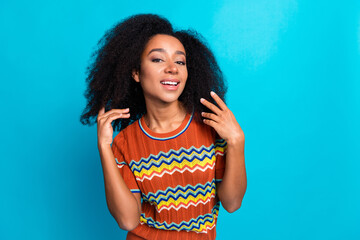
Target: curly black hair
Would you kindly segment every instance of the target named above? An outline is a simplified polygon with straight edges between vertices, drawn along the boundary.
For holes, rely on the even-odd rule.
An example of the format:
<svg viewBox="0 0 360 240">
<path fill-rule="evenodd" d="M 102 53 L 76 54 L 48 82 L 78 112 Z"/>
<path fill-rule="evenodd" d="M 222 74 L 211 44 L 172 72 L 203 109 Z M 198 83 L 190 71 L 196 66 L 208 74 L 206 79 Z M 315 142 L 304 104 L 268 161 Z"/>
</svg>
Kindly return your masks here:
<svg viewBox="0 0 360 240">
<path fill-rule="evenodd" d="M 140 58 L 145 46 L 151 37 L 157 34 L 164 34 L 172 36 L 178 39 L 183 45 L 186 52 L 186 58 L 188 74 L 188 78 L 184 89 L 179 98 L 187 112 L 201 113 L 203 111 L 208 111 L 208 109 L 200 103 L 200 98 L 204 98 L 214 103 L 210 95 L 210 91 L 214 91 L 224 100 L 227 89 L 223 75 L 217 63 L 213 54 L 207 46 L 202 36 L 194 30 L 185 30 L 175 31 L 168 20 L 158 15 L 150 14 L 137 14 L 129 17 L 123 20 L 105 33 L 98 43 L 98 48 L 92 55 L 93 62 L 87 68 L 87 76 L 86 81 L 88 85 L 84 95 L 87 100 L 87 104 L 80 118 L 80 122 L 85 125 L 91 125 L 96 123 L 96 118 L 100 109 L 105 105 L 105 110 L 130 108 L 131 113 L 130 118 L 124 118 L 113 120 L 113 126 L 114 130 L 120 131 L 141 117 L 146 111 L 145 101 L 140 83 L 136 82 L 132 77 L 132 70 L 140 71 Z M 200 114 L 196 114 L 194 119 L 200 121 Z"/>
</svg>

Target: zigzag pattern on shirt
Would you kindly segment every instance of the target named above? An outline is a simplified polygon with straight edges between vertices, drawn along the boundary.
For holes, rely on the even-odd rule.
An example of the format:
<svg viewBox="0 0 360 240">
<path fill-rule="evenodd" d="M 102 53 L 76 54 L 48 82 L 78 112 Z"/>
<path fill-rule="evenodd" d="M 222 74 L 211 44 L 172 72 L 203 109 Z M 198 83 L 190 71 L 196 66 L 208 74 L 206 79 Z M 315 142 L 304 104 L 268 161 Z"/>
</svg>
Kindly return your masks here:
<svg viewBox="0 0 360 240">
<path fill-rule="evenodd" d="M 116 157 L 115 159 L 116 163 L 118 168 L 121 168 L 125 165 L 127 165 L 125 161 L 121 162 L 120 163 Z"/>
<path fill-rule="evenodd" d="M 136 178 L 137 180 L 142 182 L 147 179 L 150 180 L 154 177 L 161 177 L 165 174 L 169 174 L 170 175 L 176 172 L 182 173 L 186 171 L 192 172 L 192 173 L 196 171 L 197 170 L 204 172 L 209 169 L 213 169 L 215 167 L 215 163 L 214 162 L 210 165 L 211 164 L 207 164 L 204 166 L 197 166 L 191 167 L 185 166 L 182 168 L 176 166 L 169 170 L 170 169 L 163 169 L 162 171 L 158 172 L 153 172 L 152 174 L 148 175 L 144 175 L 143 178 L 137 177 Z"/>
<path fill-rule="evenodd" d="M 125 161 L 119 162 L 117 158 L 115 158 L 116 164 L 119 165 L 127 165 Z"/>
<path fill-rule="evenodd" d="M 132 160 L 129 165 L 137 180 L 143 181 L 145 179 L 152 179 L 153 175 L 158 176 L 162 176 L 165 172 L 169 174 L 173 173 L 176 168 L 180 173 L 184 170 L 194 171 L 198 169 L 203 171 L 208 168 L 213 168 L 216 159 L 215 156 L 215 146 L 212 144 L 208 147 L 203 146 L 199 148 L 192 147 L 189 149 L 181 148 L 177 151 L 172 149 L 167 153 L 161 152 L 155 156 L 151 154 L 148 158 L 142 158 L 138 161 Z M 224 152 L 220 145 L 216 148 L 218 152 Z"/>
<path fill-rule="evenodd" d="M 225 140 L 223 139 L 216 139 L 215 144 L 215 152 L 217 156 L 218 154 L 222 156 L 223 156 L 227 149 L 227 144 Z"/>
<path fill-rule="evenodd" d="M 219 210 L 219 202 L 213 207 L 212 212 L 204 215 L 200 215 L 196 218 L 193 218 L 188 221 L 183 221 L 177 224 L 178 223 L 170 222 L 172 223 L 154 221 L 154 219 L 150 217 L 146 217 L 144 213 L 141 214 L 140 219 L 141 222 L 146 224 L 151 227 L 158 228 L 156 229 L 171 230 L 175 230 L 179 231 L 183 230 L 190 231 L 201 232 L 205 233 L 209 230 L 213 228 L 215 225 Z"/>
<path fill-rule="evenodd" d="M 201 157 L 208 156 L 210 159 L 214 154 L 213 152 L 214 146 L 212 143 L 209 147 L 201 146 L 200 148 L 192 147 L 188 149 L 182 147 L 178 150 L 171 149 L 168 153 L 161 151 L 156 155 L 151 154 L 146 158 L 142 158 L 138 161 L 132 160 L 129 164 L 132 170 L 139 172 L 143 170 L 143 169 L 147 170 L 154 166 L 157 167 L 164 163 L 172 163 L 172 161 L 178 161 L 184 159 L 193 160 L 194 156 Z"/>
<path fill-rule="evenodd" d="M 192 205 L 195 206 L 200 203 L 204 204 L 208 202 L 211 198 L 215 198 L 215 180 L 208 182 L 204 185 L 200 184 L 193 186 L 189 184 L 184 187 L 180 186 L 173 188 L 168 187 L 167 189 L 163 191 L 161 190 L 154 193 L 151 192 L 147 194 L 143 194 L 143 200 L 147 201 L 157 206 L 158 213 L 159 212 L 165 209 L 169 210 L 169 209 L 173 208 L 177 210 L 182 207 L 187 208 Z"/>
</svg>

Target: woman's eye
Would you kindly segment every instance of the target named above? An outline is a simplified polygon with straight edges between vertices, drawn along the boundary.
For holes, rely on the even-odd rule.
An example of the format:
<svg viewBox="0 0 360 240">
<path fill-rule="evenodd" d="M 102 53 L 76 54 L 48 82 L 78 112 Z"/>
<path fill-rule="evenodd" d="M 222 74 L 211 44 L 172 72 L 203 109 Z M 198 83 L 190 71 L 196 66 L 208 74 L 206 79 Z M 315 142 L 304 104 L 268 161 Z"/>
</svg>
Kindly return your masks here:
<svg viewBox="0 0 360 240">
<path fill-rule="evenodd" d="M 185 65 L 186 63 L 182 61 L 177 61 L 176 63 L 181 65 Z"/>
<path fill-rule="evenodd" d="M 158 62 L 162 61 L 162 59 L 156 58 L 151 60 L 153 61 L 151 62 Z"/>
</svg>

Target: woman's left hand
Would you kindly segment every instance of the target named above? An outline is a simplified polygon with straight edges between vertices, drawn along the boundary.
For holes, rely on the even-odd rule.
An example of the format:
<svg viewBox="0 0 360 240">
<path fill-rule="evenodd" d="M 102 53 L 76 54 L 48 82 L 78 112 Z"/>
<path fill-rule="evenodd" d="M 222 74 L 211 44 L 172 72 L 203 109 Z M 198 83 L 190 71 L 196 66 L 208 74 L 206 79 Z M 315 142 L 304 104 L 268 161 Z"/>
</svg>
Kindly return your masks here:
<svg viewBox="0 0 360 240">
<path fill-rule="evenodd" d="M 210 94 L 215 101 L 219 107 L 210 102 L 205 99 L 201 98 L 200 102 L 214 113 L 210 113 L 202 112 L 202 116 L 204 117 L 203 122 L 208 125 L 214 128 L 218 135 L 226 141 L 228 145 L 237 145 L 240 143 L 244 144 L 245 138 L 243 131 L 241 128 L 234 115 L 222 100 L 216 93 L 212 92 Z"/>
</svg>

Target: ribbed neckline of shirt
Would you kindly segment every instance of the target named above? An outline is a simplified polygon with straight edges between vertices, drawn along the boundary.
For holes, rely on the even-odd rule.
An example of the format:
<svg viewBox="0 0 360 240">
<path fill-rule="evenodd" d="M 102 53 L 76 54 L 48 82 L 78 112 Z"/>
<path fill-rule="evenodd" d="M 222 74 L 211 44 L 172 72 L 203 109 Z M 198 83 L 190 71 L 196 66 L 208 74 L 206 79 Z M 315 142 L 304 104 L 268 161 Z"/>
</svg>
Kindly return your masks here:
<svg viewBox="0 0 360 240">
<path fill-rule="evenodd" d="M 182 134 L 189 126 L 191 122 L 193 117 L 193 113 L 191 114 L 187 113 L 186 117 L 178 128 L 170 132 L 166 133 L 157 133 L 151 130 L 146 124 L 143 115 L 138 121 L 140 128 L 145 135 L 152 139 L 157 140 L 163 141 L 175 138 Z"/>
</svg>

